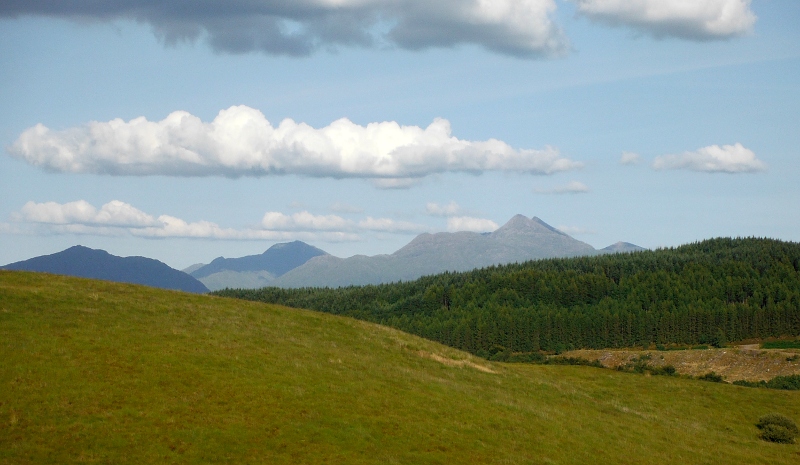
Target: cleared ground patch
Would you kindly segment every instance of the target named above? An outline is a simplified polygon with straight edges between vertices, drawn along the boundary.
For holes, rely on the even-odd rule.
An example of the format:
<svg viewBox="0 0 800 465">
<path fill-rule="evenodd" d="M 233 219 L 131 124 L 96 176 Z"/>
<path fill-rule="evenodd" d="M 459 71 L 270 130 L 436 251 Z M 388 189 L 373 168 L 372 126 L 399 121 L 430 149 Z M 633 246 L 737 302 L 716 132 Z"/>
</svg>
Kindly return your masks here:
<svg viewBox="0 0 800 465">
<path fill-rule="evenodd" d="M 697 350 L 672 350 L 668 351 L 646 350 L 578 350 L 566 352 L 562 356 L 584 358 L 590 360 L 599 360 L 605 367 L 614 368 L 635 361 L 642 356 L 649 356 L 648 364 L 658 367 L 668 365 L 674 366 L 679 374 L 698 376 L 713 372 L 724 377 L 725 381 L 731 382 L 739 380 L 755 381 L 768 380 L 777 376 L 800 375 L 800 350 L 792 349 L 759 349 L 757 344 L 751 345 L 728 348 Z"/>
<path fill-rule="evenodd" d="M 0 272 L 0 464 L 50 463 L 450 463 L 795 464 L 800 456 L 799 445 L 774 444 L 759 440 L 755 423 L 762 415 L 776 411 L 800 421 L 800 393 L 747 388 L 666 377 L 648 377 L 587 367 L 497 364 L 391 329 L 336 316 L 276 306 L 103 282 L 29 273 Z"/>
</svg>

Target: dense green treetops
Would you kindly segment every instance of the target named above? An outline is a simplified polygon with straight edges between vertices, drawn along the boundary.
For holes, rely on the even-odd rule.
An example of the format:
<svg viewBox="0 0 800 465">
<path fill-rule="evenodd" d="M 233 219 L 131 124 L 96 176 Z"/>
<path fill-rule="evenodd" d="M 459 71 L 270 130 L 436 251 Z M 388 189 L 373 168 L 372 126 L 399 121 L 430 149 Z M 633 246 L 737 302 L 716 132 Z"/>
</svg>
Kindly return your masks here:
<svg viewBox="0 0 800 465">
<path fill-rule="evenodd" d="M 487 357 L 499 351 L 511 352 L 558 351 L 576 348 L 603 348 L 648 346 L 652 344 L 704 344 L 721 345 L 740 339 L 800 335 L 800 244 L 768 239 L 750 238 L 740 239 L 718 238 L 667 249 L 600 256 L 542 260 L 424 277 L 414 281 L 363 287 L 241 290 L 219 290 L 218 295 L 275 303 L 350 316 L 390 326 Z"/>
</svg>

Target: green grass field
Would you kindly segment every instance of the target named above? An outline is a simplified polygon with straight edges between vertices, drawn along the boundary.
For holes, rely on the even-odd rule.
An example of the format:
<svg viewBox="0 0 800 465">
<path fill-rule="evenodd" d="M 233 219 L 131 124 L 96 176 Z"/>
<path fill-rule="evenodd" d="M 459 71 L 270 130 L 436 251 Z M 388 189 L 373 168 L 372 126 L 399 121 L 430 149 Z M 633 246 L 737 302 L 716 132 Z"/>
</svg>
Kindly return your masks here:
<svg viewBox="0 0 800 465">
<path fill-rule="evenodd" d="M 799 464 L 800 445 L 779 445 L 758 440 L 757 417 L 770 412 L 780 412 L 800 422 L 800 392 L 771 391 L 668 377 L 649 377 L 588 367 L 517 365 L 486 362 L 458 351 L 387 328 L 335 316 L 256 303 L 133 286 L 32 273 L 0 272 L 0 464 L 52 463 L 297 463 L 356 464 L 364 463 L 631 464 Z"/>
</svg>

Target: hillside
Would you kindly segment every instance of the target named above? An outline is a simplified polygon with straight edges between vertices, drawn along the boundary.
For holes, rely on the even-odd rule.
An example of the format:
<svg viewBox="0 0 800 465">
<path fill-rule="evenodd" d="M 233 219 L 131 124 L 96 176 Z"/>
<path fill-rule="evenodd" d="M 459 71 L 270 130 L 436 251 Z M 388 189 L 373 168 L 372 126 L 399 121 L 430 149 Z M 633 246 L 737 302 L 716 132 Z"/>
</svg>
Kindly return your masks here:
<svg viewBox="0 0 800 465">
<path fill-rule="evenodd" d="M 450 271 L 465 271 L 488 266 L 543 258 L 593 255 L 599 253 L 592 246 L 577 240 L 554 228 L 538 218 L 528 218 L 522 215 L 516 215 L 496 231 L 484 234 L 471 232 L 447 232 L 419 235 L 408 244 L 392 254 L 372 256 L 358 255 L 345 259 L 327 255 L 314 258 L 273 281 L 270 286 L 289 288 L 310 287 L 338 287 L 354 285 L 377 284 L 412 280 L 427 275 Z"/>
<path fill-rule="evenodd" d="M 800 244 L 767 239 L 714 239 L 670 249 L 588 257 L 543 260 L 458 273 L 446 273 L 404 283 L 336 289 L 305 289 L 293 290 L 270 288 L 253 291 L 228 291 L 220 295 L 270 302 L 346 315 L 384 324 L 489 358 L 497 352 L 559 352 L 571 349 L 641 347 L 672 344 L 687 345 L 704 344 L 719 345 L 742 339 L 800 335 Z"/>
<path fill-rule="evenodd" d="M 667 377 L 649 377 L 586 367 L 500 364 L 477 359 L 465 353 L 388 328 L 336 316 L 276 306 L 60 276 L 2 271 L 0 281 L 0 450 L 1 464 L 52 463 L 330 463 L 351 464 L 406 463 L 709 464 L 796 464 L 800 445 L 779 445 L 760 441 L 754 424 L 761 414 L 777 411 L 800 421 L 800 392 L 772 391 Z"/>
<path fill-rule="evenodd" d="M 93 249 L 78 245 L 54 254 L 41 256 L 3 266 L 0 269 L 33 271 L 137 284 L 166 289 L 180 290 L 188 292 L 205 293 L 210 290 L 199 281 L 183 272 L 172 268 L 160 261 L 140 256 L 126 257 L 118 257 L 103 250 Z"/>
</svg>

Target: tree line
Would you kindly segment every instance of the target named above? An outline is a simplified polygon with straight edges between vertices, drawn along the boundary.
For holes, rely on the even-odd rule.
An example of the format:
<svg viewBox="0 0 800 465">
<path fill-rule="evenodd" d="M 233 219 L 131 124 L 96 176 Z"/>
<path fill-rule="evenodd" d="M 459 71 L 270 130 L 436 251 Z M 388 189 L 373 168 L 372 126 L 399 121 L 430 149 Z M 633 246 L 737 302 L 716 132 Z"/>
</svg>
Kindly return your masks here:
<svg viewBox="0 0 800 465">
<path fill-rule="evenodd" d="M 498 353 L 558 352 L 579 348 L 611 348 L 677 344 L 681 345 L 710 344 L 719 346 L 734 340 L 800 335 L 800 244 L 761 238 L 718 238 L 671 248 L 621 254 L 533 261 L 485 268 L 472 271 L 428 276 L 409 282 L 338 288 L 223 290 L 214 294 L 344 315 L 386 325 L 485 357 Z"/>
</svg>

